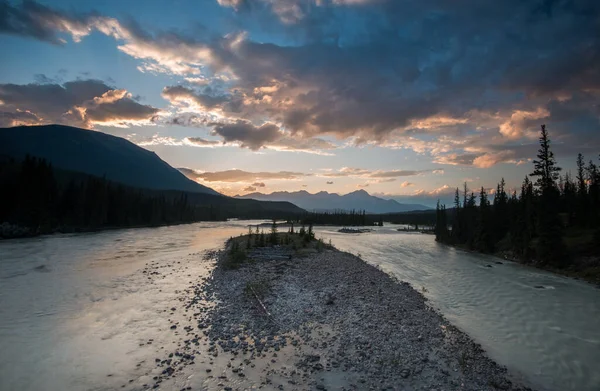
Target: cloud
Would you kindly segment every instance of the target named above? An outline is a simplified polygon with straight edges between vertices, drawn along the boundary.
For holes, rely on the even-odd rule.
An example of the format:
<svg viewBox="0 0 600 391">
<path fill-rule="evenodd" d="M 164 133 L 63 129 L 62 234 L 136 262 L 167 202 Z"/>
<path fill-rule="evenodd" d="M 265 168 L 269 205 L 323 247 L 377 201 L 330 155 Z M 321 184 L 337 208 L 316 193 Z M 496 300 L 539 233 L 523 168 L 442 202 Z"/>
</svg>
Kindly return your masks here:
<svg viewBox="0 0 600 391">
<path fill-rule="evenodd" d="M 281 133 L 279 129 L 275 124 L 267 123 L 257 127 L 247 121 L 239 120 L 233 123 L 215 124 L 212 131 L 213 135 L 221 136 L 226 143 L 233 142 L 239 142 L 241 147 L 253 150 L 257 150 L 261 148 L 266 144 L 277 140 L 281 137 Z"/>
<path fill-rule="evenodd" d="M 391 170 L 389 171 L 378 171 L 372 172 L 369 176 L 373 178 L 392 178 L 408 176 L 413 176 L 418 175 L 430 171 L 402 170 Z"/>
<path fill-rule="evenodd" d="M 260 188 L 258 187 L 262 188 L 266 187 L 265 183 L 261 182 L 256 182 L 251 185 L 258 188 Z"/>
<path fill-rule="evenodd" d="M 285 171 L 273 172 L 250 172 L 237 169 L 213 172 L 203 172 L 194 170 L 187 168 L 179 168 L 177 169 L 189 178 L 195 180 L 202 180 L 208 182 L 244 182 L 249 183 L 261 180 L 296 180 L 310 175 L 305 173 Z"/>
<path fill-rule="evenodd" d="M 56 44 L 63 44 L 64 40 L 59 37 L 57 33 L 70 33 L 76 41 L 88 33 L 88 25 L 91 15 L 86 16 L 82 15 L 76 16 L 53 10 L 34 1 L 23 1 L 17 6 L 13 6 L 5 0 L 0 2 L 0 33 L 29 37 Z"/>
<path fill-rule="evenodd" d="M 401 183 L 401 187 L 407 187 L 414 186 L 414 183 L 408 182 L 409 181 L 405 181 Z"/>
<path fill-rule="evenodd" d="M 213 147 L 217 146 L 222 145 L 221 142 L 214 140 L 209 140 L 199 137 L 188 137 L 184 140 L 188 140 L 187 141 L 186 145 L 191 145 L 199 147 Z"/>
<path fill-rule="evenodd" d="M 230 7 L 239 12 L 257 11 L 266 10 L 278 18 L 281 23 L 288 24 L 295 24 L 310 16 L 312 10 L 318 7 L 324 8 L 328 8 L 336 6 L 349 6 L 362 5 L 375 2 L 381 0 L 285 0 L 217 0 L 218 4 L 225 7 Z"/>
<path fill-rule="evenodd" d="M 200 144 L 191 142 L 186 138 L 182 139 L 178 139 L 173 137 L 167 136 L 162 136 L 158 133 L 148 137 L 138 140 L 135 134 L 126 136 L 128 139 L 133 142 L 140 146 L 153 146 L 157 145 L 174 146 L 185 146 L 206 147 Z"/>
<path fill-rule="evenodd" d="M 1 110 L 7 114 L 0 117 L 0 126 L 14 126 L 20 124 L 39 124 L 58 123 L 88 128 L 92 128 L 96 125 L 117 126 L 126 126 L 140 124 L 151 124 L 152 119 L 158 114 L 159 110 L 149 105 L 144 105 L 134 100 L 131 94 L 125 90 L 111 87 L 100 80 L 72 80 L 63 84 L 54 84 L 50 83 L 40 84 L 35 83 L 23 85 L 13 84 L 0 84 L 0 92 Z"/>
<path fill-rule="evenodd" d="M 550 116 L 550 112 L 541 106 L 534 111 L 516 110 L 511 114 L 510 119 L 500 125 L 500 133 L 504 136 L 510 139 L 518 139 L 526 136 L 526 137 L 535 139 L 538 135 L 536 130 L 526 132 L 529 130 L 535 129 L 538 125 L 541 119 L 546 118 Z"/>
<path fill-rule="evenodd" d="M 343 167 L 336 172 L 331 172 L 331 171 L 319 174 L 320 176 L 327 177 L 350 177 L 371 178 L 378 179 L 379 183 L 387 181 L 390 182 L 399 177 L 423 175 L 429 173 L 433 173 L 440 170 L 370 170 L 359 168 L 347 167 Z"/>
<path fill-rule="evenodd" d="M 480 156 L 476 157 L 473 161 L 473 166 L 480 168 L 488 168 L 493 166 L 499 163 L 506 162 L 512 162 L 515 156 L 515 152 L 510 150 L 506 150 L 496 153 L 486 153 Z"/>
<path fill-rule="evenodd" d="M 148 73 L 168 73 L 185 79 L 191 84 L 164 88 L 163 94 L 172 105 L 173 123 L 213 123 L 212 130 L 227 142 L 254 150 L 272 146 L 284 150 L 318 149 L 305 141 L 316 139 L 324 146 L 328 137 L 396 148 L 409 148 L 442 163 L 487 166 L 503 161 L 521 162 L 518 144 L 533 140 L 541 121 L 552 124 L 553 136 L 575 147 L 599 148 L 600 58 L 598 27 L 599 2 L 593 0 L 532 2 L 511 0 L 500 2 L 417 0 L 400 1 L 368 0 L 218 0 L 221 5 L 236 10 L 227 14 L 239 29 L 220 36 L 203 33 L 192 35 L 179 31 L 147 31 L 136 25 L 98 14 L 70 14 L 28 1 L 16 6 L 0 2 L 0 32 L 61 44 L 69 34 L 76 43 L 95 31 L 115 39 L 119 50 L 139 61 L 138 70 Z M 182 119 L 180 110 L 185 107 L 192 114 Z"/>
<path fill-rule="evenodd" d="M 326 183 L 327 185 L 331 185 L 335 183 L 332 181 L 327 181 Z"/>
<path fill-rule="evenodd" d="M 228 97 L 221 95 L 217 95 L 211 94 L 210 88 L 206 87 L 204 93 L 198 93 L 191 89 L 179 85 L 175 86 L 165 87 L 162 92 L 162 96 L 172 102 L 182 102 L 188 104 L 195 104 L 201 110 L 206 110 L 211 109 L 227 101 Z"/>
<path fill-rule="evenodd" d="M 242 190 L 245 192 L 253 192 L 257 190 L 256 187 L 250 186 L 247 187 Z"/>
</svg>

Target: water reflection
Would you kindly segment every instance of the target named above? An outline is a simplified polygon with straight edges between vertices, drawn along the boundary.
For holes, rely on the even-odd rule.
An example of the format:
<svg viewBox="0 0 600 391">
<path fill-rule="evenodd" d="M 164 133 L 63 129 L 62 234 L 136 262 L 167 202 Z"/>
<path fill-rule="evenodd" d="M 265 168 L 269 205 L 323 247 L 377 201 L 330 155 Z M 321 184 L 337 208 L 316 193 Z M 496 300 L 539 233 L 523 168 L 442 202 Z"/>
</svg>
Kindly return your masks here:
<svg viewBox="0 0 600 391">
<path fill-rule="evenodd" d="M 330 238 L 336 246 L 356 254 L 360 252 L 364 259 L 420 289 L 447 318 L 482 344 L 492 358 L 514 370 L 523 373 L 539 387 L 554 390 L 596 390 L 600 388 L 600 290 L 588 284 L 510 262 L 501 261 L 497 258 L 455 249 L 436 243 L 431 236 L 414 233 L 397 233 L 393 227 L 385 227 L 375 232 L 358 236 L 340 234 L 331 229 L 318 230 L 320 235 Z"/>
<path fill-rule="evenodd" d="M 171 315 L 166 310 L 173 306 L 178 291 L 209 271 L 210 265 L 202 261 L 198 253 L 221 245 L 226 238 L 246 232 L 247 221 L 222 223 L 205 223 L 148 229 L 123 230 L 79 235 L 66 235 L 0 242 L 0 390 L 38 390 L 42 389 L 97 390 L 121 388 L 122 384 L 138 388 L 148 380 L 143 369 L 163 349 L 173 349 L 168 319 Z M 431 236 L 413 233 L 400 233 L 388 226 L 366 234 L 339 234 L 335 228 L 316 228 L 317 235 L 330 240 L 340 249 L 361 254 L 364 259 L 420 289 L 445 316 L 480 342 L 494 359 L 522 373 L 535 383 L 552 390 L 600 390 L 600 291 L 587 284 L 507 262 L 498 265 L 496 258 L 467 253 L 437 244 Z M 142 272 L 148 263 L 154 264 L 161 275 L 151 277 Z"/>
</svg>

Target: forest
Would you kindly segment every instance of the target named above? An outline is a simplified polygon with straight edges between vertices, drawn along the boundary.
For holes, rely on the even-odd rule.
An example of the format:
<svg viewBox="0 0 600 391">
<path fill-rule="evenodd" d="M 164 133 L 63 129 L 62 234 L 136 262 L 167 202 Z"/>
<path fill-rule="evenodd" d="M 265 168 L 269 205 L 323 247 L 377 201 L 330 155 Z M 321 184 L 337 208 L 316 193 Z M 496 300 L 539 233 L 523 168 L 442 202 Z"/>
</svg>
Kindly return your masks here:
<svg viewBox="0 0 600 391">
<path fill-rule="evenodd" d="M 290 213 L 300 214 L 303 210 L 288 203 L 268 203 L 252 200 L 239 200 L 228 197 L 199 193 L 138 189 L 95 176 L 55 168 L 44 159 L 27 156 L 21 162 L 10 158 L 0 159 L 0 222 L 2 226 L 0 237 L 32 236 L 46 233 L 91 231 L 110 228 L 156 226 L 203 221 L 221 221 L 231 217 L 246 218 L 286 218 Z"/>
<path fill-rule="evenodd" d="M 577 158 L 577 169 L 574 179 L 569 172 L 562 175 L 551 148 L 551 141 L 546 127 L 542 124 L 539 140 L 540 146 L 530 175 L 526 176 L 519 191 L 508 192 L 503 178 L 493 192 L 493 196 L 481 188 L 478 195 L 470 191 L 465 183 L 462 190 L 456 189 L 453 207 L 447 211 L 445 205 L 437 204 L 435 233 L 437 241 L 485 253 L 505 253 L 522 262 L 555 268 L 598 266 L 581 264 L 587 256 L 593 264 L 599 262 L 594 257 L 600 253 L 600 172 L 594 160 L 587 161 L 580 153 Z"/>
</svg>

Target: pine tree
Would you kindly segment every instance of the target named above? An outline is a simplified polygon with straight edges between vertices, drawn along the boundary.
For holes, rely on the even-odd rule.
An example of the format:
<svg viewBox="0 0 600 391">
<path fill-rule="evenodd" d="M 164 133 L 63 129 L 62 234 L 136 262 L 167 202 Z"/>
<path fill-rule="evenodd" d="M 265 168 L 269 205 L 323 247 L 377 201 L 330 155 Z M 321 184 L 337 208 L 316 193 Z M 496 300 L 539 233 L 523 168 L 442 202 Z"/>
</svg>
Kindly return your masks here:
<svg viewBox="0 0 600 391">
<path fill-rule="evenodd" d="M 276 220 L 273 220 L 271 228 L 270 238 L 270 242 L 272 246 L 274 246 L 278 244 L 277 231 L 278 233 L 277 227 Z"/>
<path fill-rule="evenodd" d="M 474 245 L 477 250 L 486 253 L 490 253 L 494 251 L 494 242 L 491 230 L 490 206 L 485 189 L 482 187 L 480 191 L 480 197 L 478 215 L 477 228 L 475 236 Z"/>
<path fill-rule="evenodd" d="M 587 226 L 589 218 L 588 191 L 586 180 L 586 170 L 585 163 L 583 155 L 579 153 L 576 160 L 577 168 L 577 173 L 576 177 L 577 183 L 577 207 L 575 208 L 576 218 L 578 225 L 583 226 Z"/>
<path fill-rule="evenodd" d="M 503 239 L 508 232 L 510 224 L 508 212 L 508 197 L 505 190 L 505 181 L 503 177 L 497 187 L 494 197 L 493 211 L 494 217 L 494 224 L 493 229 L 495 242 Z"/>
<path fill-rule="evenodd" d="M 458 187 L 455 191 L 454 206 L 454 218 L 452 226 L 452 235 L 451 235 L 453 243 L 461 243 L 462 228 L 462 224 L 461 208 L 460 197 Z"/>
<path fill-rule="evenodd" d="M 538 261 L 543 264 L 551 263 L 556 266 L 565 266 L 566 262 L 566 256 L 565 247 L 562 240 L 562 225 L 559 214 L 559 192 L 556 183 L 561 168 L 556 165 L 554 155 L 550 147 L 550 140 L 545 125 L 541 125 L 540 148 L 537 155 L 538 159 L 534 160 L 534 172 L 530 175 L 538 177 L 536 187 L 539 195 L 538 218 L 537 230 L 538 234 L 538 240 L 536 248 L 536 253 Z"/>
<path fill-rule="evenodd" d="M 436 220 L 435 231 L 436 241 L 444 243 L 448 243 L 449 239 L 446 211 L 445 205 L 441 205 L 438 199 L 436 207 Z"/>
</svg>

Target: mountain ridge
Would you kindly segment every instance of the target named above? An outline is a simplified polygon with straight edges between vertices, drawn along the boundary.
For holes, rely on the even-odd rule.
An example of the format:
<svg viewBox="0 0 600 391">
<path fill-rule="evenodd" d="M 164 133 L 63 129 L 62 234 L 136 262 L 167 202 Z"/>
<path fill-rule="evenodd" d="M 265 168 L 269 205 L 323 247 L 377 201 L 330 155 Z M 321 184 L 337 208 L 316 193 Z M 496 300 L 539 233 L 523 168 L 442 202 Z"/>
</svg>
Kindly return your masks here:
<svg viewBox="0 0 600 391">
<path fill-rule="evenodd" d="M 155 153 L 140 147 L 123 138 L 96 131 L 61 125 L 43 125 L 41 126 L 22 126 L 7 128 L 0 128 L 0 154 L 20 159 L 28 155 L 44 158 L 58 168 L 76 171 L 108 179 L 134 187 L 157 190 L 174 190 L 219 195 L 216 191 L 191 180 L 163 160 Z"/>
<path fill-rule="evenodd" d="M 366 191 L 361 189 L 342 195 L 325 191 L 321 191 L 313 194 L 303 190 L 292 192 L 283 191 L 273 192 L 268 194 L 257 192 L 241 195 L 234 196 L 235 198 L 244 199 L 255 199 L 263 201 L 287 201 L 292 203 L 303 209 L 310 211 L 356 210 L 364 210 L 368 213 L 374 213 L 378 214 L 387 213 L 394 213 L 421 210 L 429 210 L 432 208 L 419 204 L 403 204 L 393 200 L 388 200 L 371 195 Z"/>
</svg>

